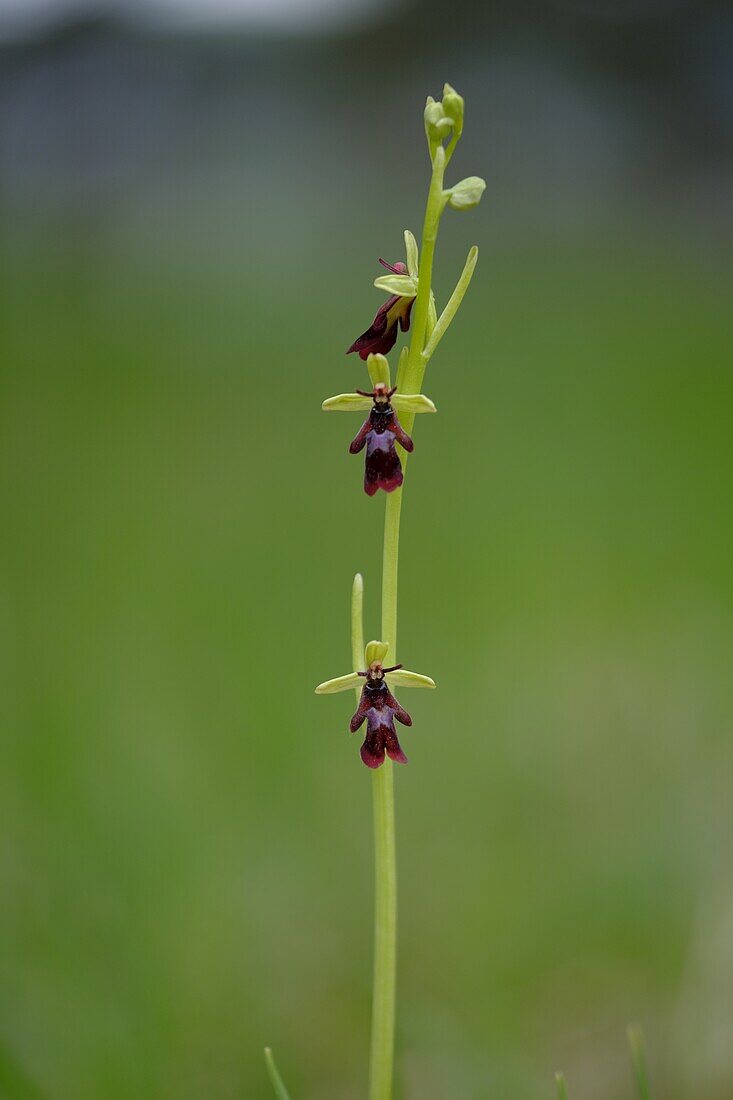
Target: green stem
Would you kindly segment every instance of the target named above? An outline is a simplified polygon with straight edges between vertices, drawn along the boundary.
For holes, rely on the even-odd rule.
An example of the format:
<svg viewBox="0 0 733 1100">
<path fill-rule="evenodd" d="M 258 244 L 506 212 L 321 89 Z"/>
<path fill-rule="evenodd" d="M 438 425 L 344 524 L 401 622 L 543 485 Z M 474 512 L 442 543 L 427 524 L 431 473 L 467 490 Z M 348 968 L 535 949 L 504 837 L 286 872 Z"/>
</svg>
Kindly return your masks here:
<svg viewBox="0 0 733 1100">
<path fill-rule="evenodd" d="M 397 892 L 394 802 L 394 765 L 388 757 L 382 766 L 375 770 L 373 778 L 373 795 L 375 862 L 375 930 L 372 1023 L 369 1093 L 370 1100 L 390 1100 L 392 1093 L 394 1050 L 396 974 Z"/>
<path fill-rule="evenodd" d="M 373 793 L 375 860 L 375 918 L 374 973 L 370 1067 L 369 1100 L 391 1100 L 393 1075 L 396 982 L 397 908 L 397 888 L 393 762 L 388 758 L 373 774 Z M 443 178 L 445 167 L 445 152 L 441 147 L 436 153 L 426 209 L 419 267 L 419 285 L 413 313 L 413 328 L 409 354 L 404 366 L 404 377 L 397 381 L 403 393 L 420 393 L 426 361 L 423 356 L 429 311 L 433 261 L 439 221 L 444 207 Z M 397 600 L 400 522 L 404 484 L 387 497 L 385 515 L 382 590 L 382 640 L 389 644 L 390 662 L 397 661 Z M 414 414 L 402 416 L 403 426 L 408 434 L 413 434 Z M 401 451 L 402 470 L 406 474 L 407 454 Z"/>
<path fill-rule="evenodd" d="M 434 255 L 440 219 L 446 202 L 443 192 L 443 183 L 446 159 L 444 148 L 439 147 L 435 156 L 424 221 L 419 263 L 418 291 L 413 310 L 413 326 L 409 352 L 405 366 L 404 377 L 397 382 L 402 393 L 421 393 L 422 381 L 426 364 L 423 354 L 426 341 L 426 329 L 429 309 Z M 405 430 L 410 433 L 415 414 L 405 418 Z"/>
</svg>

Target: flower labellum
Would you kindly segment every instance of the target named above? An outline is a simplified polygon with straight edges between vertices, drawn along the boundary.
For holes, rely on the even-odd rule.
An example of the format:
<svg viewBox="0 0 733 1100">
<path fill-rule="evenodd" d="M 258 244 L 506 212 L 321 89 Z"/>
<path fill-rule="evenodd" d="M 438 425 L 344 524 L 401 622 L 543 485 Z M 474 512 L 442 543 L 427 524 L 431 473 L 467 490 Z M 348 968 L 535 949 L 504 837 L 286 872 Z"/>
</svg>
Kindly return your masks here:
<svg viewBox="0 0 733 1100">
<path fill-rule="evenodd" d="M 384 676 L 403 667 L 399 665 L 384 669 L 379 661 L 373 661 L 367 671 L 358 674 L 366 678 L 357 710 L 350 722 L 351 733 L 356 732 L 366 719 L 367 731 L 360 752 L 363 763 L 373 769 L 382 766 L 386 754 L 396 763 L 407 763 L 407 758 L 401 748 L 394 725 L 395 717 L 402 725 L 412 726 L 412 719 L 390 692 Z"/>
<path fill-rule="evenodd" d="M 397 415 L 389 402 L 397 388 L 389 389 L 385 383 L 377 383 L 370 394 L 364 391 L 356 391 L 361 397 L 373 397 L 373 406 L 367 419 L 350 445 L 349 450 L 352 454 L 358 453 L 366 446 L 364 489 L 368 496 L 373 496 L 379 488 L 391 493 L 403 483 L 402 464 L 395 448 L 395 440 L 409 453 L 414 449 L 413 441 L 400 425 Z"/>
<path fill-rule="evenodd" d="M 384 762 L 385 754 L 397 763 L 406 763 L 407 759 L 401 748 L 394 725 L 394 719 L 406 726 L 412 726 L 412 719 L 390 692 L 385 677 L 389 674 L 393 684 L 399 687 L 435 688 L 435 683 L 430 677 L 404 669 L 401 663 L 385 668 L 383 663 L 388 650 L 387 643 L 375 640 L 366 644 L 364 656 L 367 671 L 354 672 L 321 683 L 315 689 L 317 695 L 326 695 L 360 688 L 361 680 L 367 681 L 362 686 L 357 710 L 350 722 L 351 732 L 356 732 L 366 720 L 367 732 L 360 751 L 362 760 L 368 768 L 377 768 Z"/>
<path fill-rule="evenodd" d="M 347 354 L 357 351 L 362 360 L 366 361 L 369 353 L 378 353 L 387 354 L 397 341 L 398 327 L 404 332 L 409 330 L 410 314 L 416 293 L 416 283 L 408 274 L 407 264 L 400 262 L 390 264 L 380 258 L 378 262 L 394 275 L 400 277 L 399 283 L 404 281 L 406 294 L 393 293 L 378 310 L 370 327 L 348 348 Z M 378 285 L 382 280 L 376 280 Z"/>
</svg>

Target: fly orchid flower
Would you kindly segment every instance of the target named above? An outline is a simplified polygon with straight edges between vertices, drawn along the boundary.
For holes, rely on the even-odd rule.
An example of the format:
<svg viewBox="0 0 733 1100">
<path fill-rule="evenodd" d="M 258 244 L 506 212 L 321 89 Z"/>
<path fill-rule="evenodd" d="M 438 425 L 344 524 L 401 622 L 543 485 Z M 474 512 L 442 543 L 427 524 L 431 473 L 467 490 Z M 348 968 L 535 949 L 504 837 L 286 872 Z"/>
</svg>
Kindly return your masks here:
<svg viewBox="0 0 733 1100">
<path fill-rule="evenodd" d="M 393 696 L 387 683 L 386 675 L 394 686 L 435 688 L 435 683 L 431 678 L 405 669 L 399 664 L 389 667 L 383 667 L 388 648 L 387 643 L 375 640 L 368 643 L 365 649 L 365 659 L 366 671 L 359 671 L 324 682 L 316 687 L 316 694 L 330 694 L 353 689 L 361 689 L 358 707 L 350 722 L 351 733 L 356 732 L 366 720 L 367 730 L 360 752 L 363 763 L 371 769 L 380 768 L 387 754 L 396 763 L 407 763 L 407 758 L 401 748 L 394 724 L 395 719 L 405 726 L 412 726 L 412 718 Z"/>
<path fill-rule="evenodd" d="M 371 391 L 358 390 L 352 393 L 338 395 L 323 401 L 324 411 L 368 411 L 369 415 L 350 445 L 350 453 L 356 454 L 366 447 L 364 490 L 370 497 L 380 488 L 389 493 L 400 486 L 403 480 L 402 465 L 395 447 L 397 441 L 408 453 L 414 449 L 413 441 L 400 424 L 398 413 L 436 412 L 434 404 L 422 394 L 400 395 L 390 385 L 389 367 L 386 358 L 380 354 L 370 354 L 367 363 L 373 386 Z"/>
<path fill-rule="evenodd" d="M 409 231 L 405 231 L 407 263 L 399 262 L 391 264 L 380 257 L 379 262 L 391 274 L 376 278 L 374 287 L 390 292 L 390 296 L 378 310 L 371 325 L 347 350 L 347 354 L 357 351 L 361 358 L 366 361 L 370 353 L 388 354 L 396 342 L 399 328 L 404 332 L 409 330 L 411 309 L 417 293 L 418 257 L 417 245 L 414 237 Z"/>
</svg>

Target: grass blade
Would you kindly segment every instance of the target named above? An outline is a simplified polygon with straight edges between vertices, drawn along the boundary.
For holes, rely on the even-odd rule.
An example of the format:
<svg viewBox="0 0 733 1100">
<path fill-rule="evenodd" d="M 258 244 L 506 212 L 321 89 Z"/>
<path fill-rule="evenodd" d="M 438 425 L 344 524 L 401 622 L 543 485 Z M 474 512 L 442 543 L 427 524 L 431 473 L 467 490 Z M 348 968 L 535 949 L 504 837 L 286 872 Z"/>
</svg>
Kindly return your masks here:
<svg viewBox="0 0 733 1100">
<path fill-rule="evenodd" d="M 651 1100 L 651 1093 L 649 1085 L 646 1062 L 644 1038 L 642 1028 L 638 1025 L 634 1025 L 627 1028 L 627 1033 L 630 1049 L 634 1076 L 639 1100 Z"/>
<path fill-rule="evenodd" d="M 271 1048 L 265 1047 L 264 1052 L 268 1072 L 277 1100 L 291 1100 L 283 1081 L 277 1068 Z"/>
<path fill-rule="evenodd" d="M 555 1077 L 557 1088 L 557 1100 L 568 1100 L 568 1095 L 564 1075 L 562 1072 L 556 1072 Z"/>
</svg>

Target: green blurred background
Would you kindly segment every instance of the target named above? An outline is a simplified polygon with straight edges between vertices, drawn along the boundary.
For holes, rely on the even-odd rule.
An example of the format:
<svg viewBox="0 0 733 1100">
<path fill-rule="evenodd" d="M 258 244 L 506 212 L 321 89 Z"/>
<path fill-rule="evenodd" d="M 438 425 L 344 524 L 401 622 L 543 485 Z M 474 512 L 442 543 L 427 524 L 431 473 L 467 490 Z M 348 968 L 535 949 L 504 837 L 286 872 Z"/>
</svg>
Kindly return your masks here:
<svg viewBox="0 0 733 1100">
<path fill-rule="evenodd" d="M 411 1100 L 521 1100 L 552 1095 L 552 1072 L 564 1067 L 574 1099 L 631 1097 L 625 1025 L 643 1022 L 657 1097 L 725 1100 L 733 1094 L 733 681 L 732 358 L 733 8 L 724 3 L 524 3 L 519 5 L 295 4 L 20 5 L 0 4 L 3 354 L 0 466 L 2 599 L 0 603 L 0 1095 L 6 1100 L 268 1098 L 261 1048 L 271 1042 L 296 1099 L 351 1100 L 365 1095 L 370 998 L 372 877 L 370 779 L 347 732 L 350 701 L 313 696 L 314 683 L 349 669 L 348 602 L 353 571 L 365 573 L 368 635 L 377 635 L 383 502 L 361 493 L 361 462 L 345 453 L 356 422 L 319 413 L 324 396 L 365 384 L 363 364 L 342 354 L 379 305 L 376 257 L 401 258 L 403 228 L 419 231 L 429 171 L 420 121 L 423 99 L 449 79 L 467 98 L 467 128 L 450 176 L 483 174 L 489 187 L 478 211 L 445 214 L 434 287 L 444 303 L 472 242 L 482 250 L 471 292 L 425 379 L 440 416 L 419 420 L 403 513 L 399 657 L 440 681 L 438 693 L 408 699 L 415 726 L 403 739 L 411 764 L 397 773 L 400 881 L 399 1096 Z"/>
</svg>

